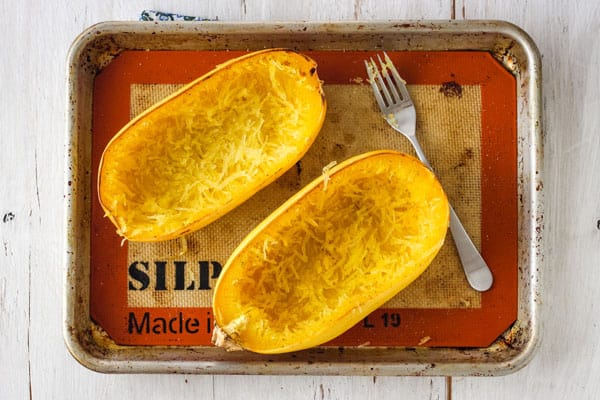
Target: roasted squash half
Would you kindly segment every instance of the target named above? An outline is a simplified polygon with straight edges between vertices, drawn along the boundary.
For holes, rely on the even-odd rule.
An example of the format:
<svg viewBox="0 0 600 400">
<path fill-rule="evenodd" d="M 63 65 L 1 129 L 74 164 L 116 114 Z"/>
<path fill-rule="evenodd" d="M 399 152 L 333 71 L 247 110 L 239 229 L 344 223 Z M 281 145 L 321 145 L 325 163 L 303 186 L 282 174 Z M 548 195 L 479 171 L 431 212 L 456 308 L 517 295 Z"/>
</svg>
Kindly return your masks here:
<svg viewBox="0 0 600 400">
<path fill-rule="evenodd" d="M 212 342 L 223 347 L 236 346 L 259 353 L 280 353 L 304 349 L 325 343 L 347 330 L 411 283 L 427 268 L 443 244 L 449 223 L 449 207 L 447 198 L 435 175 L 414 157 L 391 151 L 377 151 L 351 158 L 309 184 L 270 215 L 245 238 L 227 262 L 215 288 L 213 306 L 217 326 Z"/>
<path fill-rule="evenodd" d="M 326 110 L 326 103 L 314 60 L 290 50 L 270 49 L 249 54 L 224 63 L 144 112 L 121 129 L 105 148 L 99 167 L 98 191 L 100 203 L 121 236 L 132 241 L 155 241 L 172 239 L 205 226 L 239 205 L 292 167 L 310 147 L 321 128 Z"/>
</svg>

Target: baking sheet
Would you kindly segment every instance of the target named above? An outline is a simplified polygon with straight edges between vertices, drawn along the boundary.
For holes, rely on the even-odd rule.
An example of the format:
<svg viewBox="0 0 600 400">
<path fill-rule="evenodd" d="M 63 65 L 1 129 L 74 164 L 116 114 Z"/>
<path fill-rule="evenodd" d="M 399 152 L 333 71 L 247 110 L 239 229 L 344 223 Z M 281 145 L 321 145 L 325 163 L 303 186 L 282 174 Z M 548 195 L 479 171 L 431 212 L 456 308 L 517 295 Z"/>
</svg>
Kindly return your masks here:
<svg viewBox="0 0 600 400">
<path fill-rule="evenodd" d="M 70 85 L 73 100 L 70 118 L 69 189 L 69 245 L 66 302 L 66 338 L 72 353 L 88 367 L 104 371 L 169 371 L 209 373 L 277 373 L 394 374 L 498 374 L 519 368 L 532 353 L 537 336 L 536 301 L 538 295 L 537 272 L 541 250 L 541 234 L 539 220 L 541 216 L 540 185 L 539 118 L 535 118 L 539 101 L 539 65 L 535 48 L 521 31 L 507 24 L 486 22 L 457 24 L 445 23 L 404 22 L 385 24 L 308 24 L 264 25 L 211 23 L 207 24 L 161 24 L 150 27 L 142 24 L 103 24 L 89 30 L 75 43 L 71 53 Z M 517 243 L 518 273 L 514 289 L 518 290 L 517 321 L 492 343 L 483 347 L 456 348 L 449 345 L 433 347 L 421 342 L 425 334 L 415 344 L 382 348 L 391 344 L 362 346 L 357 342 L 342 342 L 337 346 L 320 348 L 294 354 L 268 358 L 246 353 L 238 354 L 224 353 L 219 349 L 201 346 L 184 346 L 176 347 L 119 345 L 90 318 L 90 283 L 90 248 L 94 247 L 96 233 L 90 236 L 90 197 L 85 196 L 86 189 L 92 192 L 92 124 L 90 120 L 93 84 L 99 72 L 125 51 L 153 48 L 159 50 L 238 50 L 257 49 L 267 40 L 271 47 L 293 47 L 305 51 L 339 52 L 339 42 L 344 40 L 362 51 L 385 49 L 389 51 L 479 50 L 499 60 L 515 76 L 517 96 L 515 123 L 518 127 L 515 143 L 515 202 L 518 216 L 515 237 Z M 73 239 L 87 236 L 88 242 L 83 244 Z"/>
</svg>

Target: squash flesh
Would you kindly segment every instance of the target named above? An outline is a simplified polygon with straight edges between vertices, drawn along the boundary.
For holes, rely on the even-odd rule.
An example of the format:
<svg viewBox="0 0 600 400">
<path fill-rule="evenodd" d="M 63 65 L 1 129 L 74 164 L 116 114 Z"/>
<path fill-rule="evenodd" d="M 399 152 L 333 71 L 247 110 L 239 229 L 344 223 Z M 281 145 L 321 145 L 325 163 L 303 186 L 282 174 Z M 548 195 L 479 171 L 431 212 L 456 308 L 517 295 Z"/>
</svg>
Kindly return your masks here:
<svg viewBox="0 0 600 400">
<path fill-rule="evenodd" d="M 200 228 L 228 212 L 289 169 L 309 148 L 319 131 L 325 115 L 325 104 L 314 61 L 294 52 L 279 50 L 269 50 L 251 54 L 225 64 L 193 82 L 126 125 L 107 146 L 102 158 L 99 175 L 99 191 L 101 204 L 121 235 L 130 240 L 145 241 L 166 240 Z"/>
<path fill-rule="evenodd" d="M 341 334 L 413 281 L 425 270 L 442 246 L 448 225 L 449 208 L 446 196 L 433 174 L 414 158 L 396 152 L 376 152 L 357 157 L 333 169 L 330 176 L 319 178 L 279 208 L 250 234 L 229 259 L 216 287 L 213 304 L 217 324 L 229 337 L 243 348 L 262 353 L 277 353 L 298 350 L 321 344 Z"/>
</svg>

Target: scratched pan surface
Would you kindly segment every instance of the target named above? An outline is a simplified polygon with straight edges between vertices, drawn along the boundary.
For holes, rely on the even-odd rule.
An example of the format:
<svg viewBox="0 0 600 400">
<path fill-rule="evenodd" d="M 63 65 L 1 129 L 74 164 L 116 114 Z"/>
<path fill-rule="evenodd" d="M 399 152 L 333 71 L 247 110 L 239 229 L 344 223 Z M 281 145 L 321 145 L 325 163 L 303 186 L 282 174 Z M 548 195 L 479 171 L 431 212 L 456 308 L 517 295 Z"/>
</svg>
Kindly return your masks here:
<svg viewBox="0 0 600 400">
<path fill-rule="evenodd" d="M 541 288 L 540 277 L 543 259 L 543 168 L 540 57 L 535 45 L 526 33 L 515 26 L 501 21 L 395 21 L 376 23 L 251 23 L 193 22 L 187 23 L 109 22 L 96 25 L 83 32 L 74 42 L 69 55 L 68 78 L 69 101 L 68 105 L 66 171 L 66 225 L 64 331 L 67 348 L 80 363 L 95 371 L 128 373 L 169 372 L 211 374 L 399 375 L 501 375 L 515 371 L 527 364 L 533 355 L 540 336 L 539 308 Z M 92 94 L 95 75 L 123 50 L 234 50 L 263 49 L 267 47 L 286 47 L 301 50 L 367 50 L 488 51 L 516 78 L 517 100 L 518 255 L 518 312 L 516 322 L 493 343 L 486 348 L 458 348 L 348 347 L 343 352 L 336 348 L 318 348 L 291 354 L 266 357 L 246 352 L 227 353 L 215 347 L 118 346 L 97 328 L 90 317 L 90 226 Z"/>
</svg>

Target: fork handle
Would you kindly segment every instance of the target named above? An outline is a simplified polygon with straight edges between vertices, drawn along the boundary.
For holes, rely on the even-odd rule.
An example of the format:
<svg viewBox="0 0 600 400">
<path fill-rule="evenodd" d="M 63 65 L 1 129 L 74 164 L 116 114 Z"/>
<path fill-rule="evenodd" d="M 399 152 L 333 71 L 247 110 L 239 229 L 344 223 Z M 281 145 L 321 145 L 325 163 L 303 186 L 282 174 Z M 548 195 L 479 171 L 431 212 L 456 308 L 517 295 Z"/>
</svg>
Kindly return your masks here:
<svg viewBox="0 0 600 400">
<path fill-rule="evenodd" d="M 493 281 L 493 276 L 487 264 L 475 246 L 462 224 L 459 218 L 452 207 L 450 207 L 450 228 L 459 256 L 461 260 L 466 277 L 471 287 L 480 292 L 486 291 L 491 288 Z"/>
<path fill-rule="evenodd" d="M 428 168 L 432 171 L 434 170 L 428 161 L 418 141 L 409 137 L 409 141 L 411 142 L 416 153 L 420 161 Z"/>
<path fill-rule="evenodd" d="M 473 289 L 481 292 L 489 290 L 493 283 L 493 276 L 487 264 L 475 246 L 454 210 L 450 205 L 450 228 L 467 280 Z M 413 140 L 409 138 L 420 161 L 431 170 L 433 170 L 426 157 L 417 140 Z"/>
</svg>

